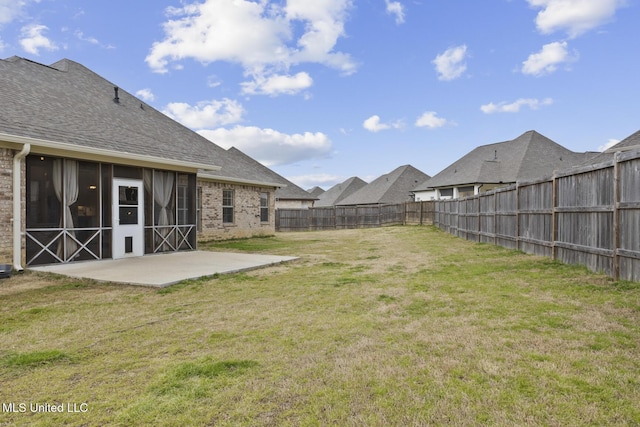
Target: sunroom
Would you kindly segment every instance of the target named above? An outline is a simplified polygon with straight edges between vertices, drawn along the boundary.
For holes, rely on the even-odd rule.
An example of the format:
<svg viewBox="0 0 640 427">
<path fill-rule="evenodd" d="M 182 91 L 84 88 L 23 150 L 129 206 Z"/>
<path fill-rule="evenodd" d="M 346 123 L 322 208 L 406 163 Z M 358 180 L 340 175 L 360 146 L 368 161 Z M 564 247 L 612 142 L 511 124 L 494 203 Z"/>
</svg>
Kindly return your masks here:
<svg viewBox="0 0 640 427">
<path fill-rule="evenodd" d="M 26 266 L 110 258 L 115 259 L 164 252 L 170 252 L 196 249 L 196 173 L 119 164 L 37 154 L 26 156 L 26 221 L 25 226 Z"/>
</svg>

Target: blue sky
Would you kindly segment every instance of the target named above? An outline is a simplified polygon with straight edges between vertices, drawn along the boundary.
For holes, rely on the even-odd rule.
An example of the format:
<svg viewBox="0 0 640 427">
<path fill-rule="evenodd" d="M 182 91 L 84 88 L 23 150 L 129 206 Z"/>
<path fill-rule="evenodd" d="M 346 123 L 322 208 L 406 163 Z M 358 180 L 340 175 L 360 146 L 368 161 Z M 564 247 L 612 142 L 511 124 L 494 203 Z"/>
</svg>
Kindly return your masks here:
<svg viewBox="0 0 640 427">
<path fill-rule="evenodd" d="M 0 0 L 0 57 L 18 55 L 47 65 L 65 57 L 80 63 L 225 148 L 235 146 L 305 189 L 317 185 L 327 188 L 354 175 L 368 181 L 407 163 L 432 176 L 477 146 L 513 139 L 532 128 L 573 151 L 597 151 L 640 130 L 640 6 L 633 0 L 228 0 L 172 1 Z"/>
</svg>

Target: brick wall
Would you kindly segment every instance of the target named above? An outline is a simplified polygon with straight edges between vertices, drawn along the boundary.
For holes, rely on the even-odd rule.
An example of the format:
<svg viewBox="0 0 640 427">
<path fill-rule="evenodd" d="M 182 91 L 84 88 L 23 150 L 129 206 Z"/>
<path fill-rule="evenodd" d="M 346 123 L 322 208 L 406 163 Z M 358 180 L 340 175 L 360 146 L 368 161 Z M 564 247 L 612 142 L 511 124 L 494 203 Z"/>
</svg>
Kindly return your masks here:
<svg viewBox="0 0 640 427">
<path fill-rule="evenodd" d="M 12 264 L 13 258 L 13 196 L 13 161 L 14 151 L 10 149 L 0 148 L 0 263 Z M 25 163 L 23 159 L 22 164 L 22 189 L 22 204 L 24 209 L 25 185 L 25 170 L 24 172 Z M 25 213 L 23 208 L 22 212 L 23 228 L 24 232 Z"/>
<path fill-rule="evenodd" d="M 198 238 L 202 240 L 221 239 L 242 238 L 275 234 L 275 192 L 273 188 L 269 188 L 247 185 L 235 185 L 205 180 L 198 180 L 198 186 L 202 188 L 202 231 L 198 233 Z M 223 190 L 234 190 L 234 224 L 223 223 L 222 216 L 222 204 Z M 260 192 L 269 192 L 269 223 L 260 222 Z"/>
</svg>

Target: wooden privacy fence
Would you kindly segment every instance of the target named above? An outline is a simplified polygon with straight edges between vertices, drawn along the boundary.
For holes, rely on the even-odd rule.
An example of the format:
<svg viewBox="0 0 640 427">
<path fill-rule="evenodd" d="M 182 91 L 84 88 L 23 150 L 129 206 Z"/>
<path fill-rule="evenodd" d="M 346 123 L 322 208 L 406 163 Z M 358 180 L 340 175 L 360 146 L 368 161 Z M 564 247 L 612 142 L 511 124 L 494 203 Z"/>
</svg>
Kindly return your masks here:
<svg viewBox="0 0 640 427">
<path fill-rule="evenodd" d="M 613 160 L 601 164 L 558 172 L 551 178 L 517 184 L 458 200 L 439 200 L 435 202 L 434 224 L 449 233 L 471 240 L 491 243 L 559 260 L 565 263 L 586 265 L 590 270 L 602 272 L 616 279 L 640 281 L 640 151 L 618 152 Z"/>
<path fill-rule="evenodd" d="M 408 202 L 400 204 L 380 205 L 323 207 L 304 209 L 276 209 L 276 231 L 300 231 L 379 227 L 389 225 L 406 225 L 410 224 L 421 225 L 433 225 L 434 201 L 426 201 L 422 202 Z"/>
</svg>

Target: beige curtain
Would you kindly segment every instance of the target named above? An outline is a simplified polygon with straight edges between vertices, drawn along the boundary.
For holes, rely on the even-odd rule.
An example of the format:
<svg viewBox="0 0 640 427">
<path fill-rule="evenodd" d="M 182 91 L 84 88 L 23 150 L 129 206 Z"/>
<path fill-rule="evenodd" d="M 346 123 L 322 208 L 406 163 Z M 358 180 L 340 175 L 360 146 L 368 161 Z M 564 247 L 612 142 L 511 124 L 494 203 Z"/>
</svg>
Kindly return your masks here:
<svg viewBox="0 0 640 427">
<path fill-rule="evenodd" d="M 56 196 L 63 206 L 63 214 L 60 221 L 60 227 L 65 230 L 64 238 L 58 242 L 57 252 L 57 256 L 67 262 L 78 248 L 78 245 L 74 239 L 75 235 L 73 218 L 70 207 L 77 201 L 79 188 L 78 185 L 78 174 L 79 166 L 77 161 L 66 159 L 56 159 L 53 164 L 53 185 Z"/>
</svg>

